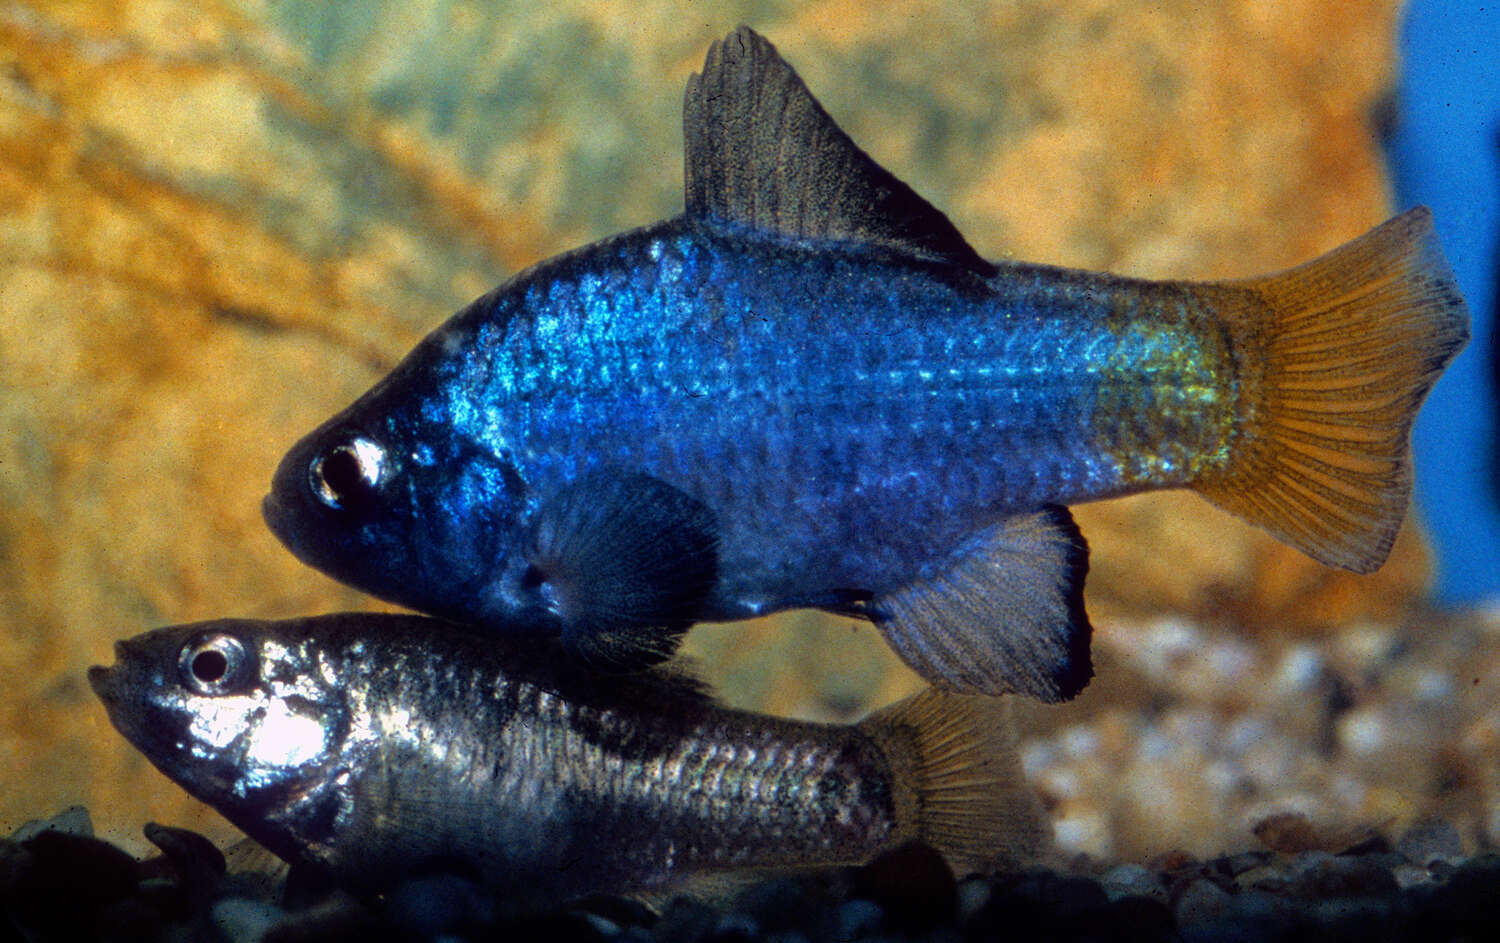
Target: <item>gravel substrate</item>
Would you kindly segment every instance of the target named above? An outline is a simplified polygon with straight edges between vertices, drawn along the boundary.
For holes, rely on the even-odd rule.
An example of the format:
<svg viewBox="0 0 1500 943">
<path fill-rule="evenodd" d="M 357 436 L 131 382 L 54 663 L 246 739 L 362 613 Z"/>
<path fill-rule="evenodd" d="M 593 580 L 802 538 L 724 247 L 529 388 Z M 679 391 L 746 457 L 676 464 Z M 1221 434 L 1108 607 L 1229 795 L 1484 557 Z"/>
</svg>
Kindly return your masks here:
<svg viewBox="0 0 1500 943">
<path fill-rule="evenodd" d="M 1202 861 L 1182 853 L 1101 869 L 1085 857 L 1060 868 L 957 880 L 935 852 L 918 844 L 897 849 L 860 868 L 835 869 L 753 882 L 713 903 L 684 895 L 650 906 L 626 897 L 600 897 L 544 913 L 510 914 L 455 876 L 436 875 L 407 883 L 381 900 L 361 901 L 344 892 L 253 868 L 229 868 L 221 851 L 193 832 L 150 824 L 145 833 L 162 854 L 142 861 L 89 834 L 88 816 L 74 809 L 51 822 L 28 825 L 0 844 L 1 940 L 182 940 L 247 941 L 544 939 L 692 943 L 701 941 L 1012 940 L 1162 940 L 1207 941 L 1295 940 L 1450 940 L 1500 938 L 1500 855 L 1454 856 L 1458 833 L 1443 823 L 1428 823 L 1394 843 L 1377 834 L 1340 853 L 1249 851 Z"/>
<path fill-rule="evenodd" d="M 1418 613 L 1401 624 L 1362 624 L 1319 635 L 1297 635 L 1231 624 L 1210 625 L 1173 617 L 1101 626 L 1095 638 L 1100 674 L 1076 704 L 1057 707 L 1022 705 L 1031 730 L 1022 745 L 1026 773 L 1052 812 L 1060 850 L 1105 861 L 1140 861 L 1179 847 L 1205 858 L 1236 848 L 1339 851 L 1377 832 L 1399 836 L 1426 821 L 1446 821 L 1458 835 L 1453 853 L 1500 851 L 1500 612 Z"/>
</svg>

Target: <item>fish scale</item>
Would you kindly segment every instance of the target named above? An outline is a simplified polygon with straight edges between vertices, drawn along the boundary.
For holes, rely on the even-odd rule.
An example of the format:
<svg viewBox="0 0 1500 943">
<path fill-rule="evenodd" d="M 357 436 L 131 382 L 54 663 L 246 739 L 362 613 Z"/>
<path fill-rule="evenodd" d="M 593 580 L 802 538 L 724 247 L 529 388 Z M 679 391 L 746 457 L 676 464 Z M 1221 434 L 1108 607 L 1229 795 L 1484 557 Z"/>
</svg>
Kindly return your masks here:
<svg viewBox="0 0 1500 943">
<path fill-rule="evenodd" d="M 878 519 L 889 529 L 918 534 L 924 547 L 948 545 L 996 514 L 1049 501 L 1069 502 L 1125 491 L 1152 473 L 1154 485 L 1175 483 L 1160 473 L 1208 441 L 1219 441 L 1230 416 L 1196 401 L 1163 431 L 1164 400 L 1182 400 L 1182 390 L 1221 389 L 1227 364 L 1181 353 L 1195 338 L 1179 330 L 1163 371 L 1159 320 L 1121 337 L 1114 298 L 1028 278 L 1037 293 L 1023 298 L 890 276 L 890 259 L 826 258 L 793 246 L 743 244 L 679 225 L 645 231 L 529 275 L 551 288 L 533 323 L 518 321 L 448 394 L 499 404 L 507 440 L 545 444 L 518 458 L 518 471 L 540 491 L 575 473 L 579 456 L 642 469 L 706 502 L 719 516 L 722 568 L 737 578 L 723 586 L 710 617 L 734 619 L 756 610 L 745 598 L 794 592 L 775 575 L 807 573 L 836 545 L 850 561 L 827 575 L 828 586 L 863 585 L 877 593 L 897 587 L 911 572 L 913 560 L 894 553 L 880 572 L 867 565 L 877 548 L 837 522 Z M 726 274 L 719 308 L 692 305 L 678 273 L 709 267 Z M 770 553 L 761 536 L 784 523 L 783 511 L 801 506 L 810 520 L 800 545 L 783 540 Z M 636 373 L 598 367 L 626 350 Z M 630 297 L 599 271 L 629 273 Z M 940 487 L 903 488 L 900 482 L 927 478 L 936 471 Z M 503 312 L 478 308 L 467 316 L 476 321 L 501 321 Z M 1144 453 L 1152 458 L 1139 468 L 1115 457 Z M 733 359 L 724 354 L 720 334 L 739 340 Z M 763 473 L 775 455 L 787 475 Z M 789 273 L 769 284 L 758 272 Z M 689 329 L 700 321 L 715 324 L 714 332 Z M 1102 397 L 1113 405 L 1106 416 L 1095 407 Z M 769 315 L 776 333 L 756 331 Z M 951 338 L 965 338 L 960 359 Z M 665 339 L 681 337 L 672 356 Z M 494 362 L 523 366 L 497 372 Z"/>
</svg>

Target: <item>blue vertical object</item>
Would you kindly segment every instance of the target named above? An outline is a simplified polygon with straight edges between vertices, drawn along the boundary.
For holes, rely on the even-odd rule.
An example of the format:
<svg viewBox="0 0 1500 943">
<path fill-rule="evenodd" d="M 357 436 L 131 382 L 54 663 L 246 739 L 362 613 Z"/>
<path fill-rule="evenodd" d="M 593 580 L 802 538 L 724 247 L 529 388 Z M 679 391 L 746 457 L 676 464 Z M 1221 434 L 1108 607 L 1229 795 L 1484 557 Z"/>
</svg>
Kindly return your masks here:
<svg viewBox="0 0 1500 943">
<path fill-rule="evenodd" d="M 1496 364 L 1497 276 L 1500 272 L 1500 45 L 1500 3 L 1471 0 L 1413 0 L 1408 7 L 1402 38 L 1397 124 L 1388 146 L 1391 168 L 1401 207 L 1424 202 L 1433 209 L 1440 238 L 1473 315 L 1473 340 L 1437 385 L 1414 430 L 1417 500 L 1437 548 L 1437 602 L 1453 606 L 1500 600 L 1500 364 Z"/>
</svg>

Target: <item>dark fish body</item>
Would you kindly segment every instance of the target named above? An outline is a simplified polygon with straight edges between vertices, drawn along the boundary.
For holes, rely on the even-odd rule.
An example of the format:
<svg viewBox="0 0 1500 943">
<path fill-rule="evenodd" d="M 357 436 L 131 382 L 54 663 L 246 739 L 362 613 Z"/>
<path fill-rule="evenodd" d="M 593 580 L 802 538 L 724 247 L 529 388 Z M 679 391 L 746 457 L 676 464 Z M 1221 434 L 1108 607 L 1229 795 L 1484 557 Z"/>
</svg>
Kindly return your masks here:
<svg viewBox="0 0 1500 943">
<path fill-rule="evenodd" d="M 1065 504 L 1158 488 L 1189 487 L 1328 564 L 1368 572 L 1386 558 L 1410 493 L 1409 430 L 1422 398 L 1467 337 L 1467 317 L 1424 210 L 1413 210 L 1332 253 L 1285 273 L 1231 283 L 1158 282 L 981 259 L 948 220 L 848 141 L 769 43 L 743 27 L 714 48 L 686 94 L 686 213 L 539 264 L 457 314 L 365 396 L 291 449 L 264 505 L 268 524 L 302 559 L 366 591 L 427 612 L 495 629 L 559 634 L 567 650 L 591 663 L 629 667 L 666 657 L 685 626 L 808 605 L 871 618 L 908 664 L 940 687 L 1061 699 L 1074 695 L 1091 676 L 1082 592 L 1088 552 Z"/>
<path fill-rule="evenodd" d="M 597 467 L 638 469 L 690 494 L 713 510 L 718 529 L 719 581 L 699 617 L 726 621 L 784 607 L 786 599 L 829 597 L 850 586 L 883 596 L 928 571 L 965 537 L 1009 514 L 1188 481 L 1225 460 L 1236 409 L 1233 352 L 1207 301 L 1185 288 L 1030 266 L 1004 266 L 992 277 L 861 247 L 809 247 L 678 219 L 607 241 L 537 267 L 467 310 L 430 338 L 373 394 L 341 419 L 388 441 L 454 439 L 456 451 L 510 464 L 529 497 L 516 519 L 535 514 L 537 502 Z M 450 513 L 466 520 L 486 513 L 495 496 L 481 488 L 472 507 L 455 500 Z M 475 547 L 466 569 L 480 575 L 502 547 Z"/>
<path fill-rule="evenodd" d="M 91 669 L 90 680 L 116 727 L 160 769 L 277 854 L 359 890 L 378 890 L 432 868 L 453 868 L 517 902 L 554 900 L 604 891 L 667 888 L 694 877 L 730 871 L 859 862 L 899 842 L 921 837 L 945 847 L 958 863 L 977 864 L 1032 855 L 1044 844 L 1045 823 L 1022 788 L 1005 715 L 982 699 L 930 693 L 895 706 L 856 727 L 793 722 L 726 709 L 689 684 L 658 672 L 613 679 L 592 676 L 540 649 L 415 617 L 351 614 L 277 623 L 228 620 L 159 630 L 119 644 L 117 666 Z M 947 754 L 935 758 L 930 736 L 940 736 Z"/>
</svg>

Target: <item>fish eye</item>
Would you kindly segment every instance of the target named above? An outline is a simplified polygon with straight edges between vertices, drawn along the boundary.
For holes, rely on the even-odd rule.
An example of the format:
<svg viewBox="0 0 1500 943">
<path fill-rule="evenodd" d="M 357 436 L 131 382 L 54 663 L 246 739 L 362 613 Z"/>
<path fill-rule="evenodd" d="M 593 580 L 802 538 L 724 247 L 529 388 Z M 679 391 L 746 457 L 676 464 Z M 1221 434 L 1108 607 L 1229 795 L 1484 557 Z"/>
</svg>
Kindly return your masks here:
<svg viewBox="0 0 1500 943">
<path fill-rule="evenodd" d="M 363 436 L 356 436 L 340 444 L 315 458 L 309 466 L 309 483 L 312 491 L 325 506 L 334 510 L 346 510 L 356 508 L 374 497 L 379 484 L 385 461 L 385 452 L 378 444 Z"/>
<path fill-rule="evenodd" d="M 227 694 L 243 689 L 254 674 L 253 656 L 239 639 L 229 634 L 215 632 L 197 636 L 184 645 L 179 654 L 178 667 L 182 681 L 197 694 L 211 696 Z"/>
</svg>

